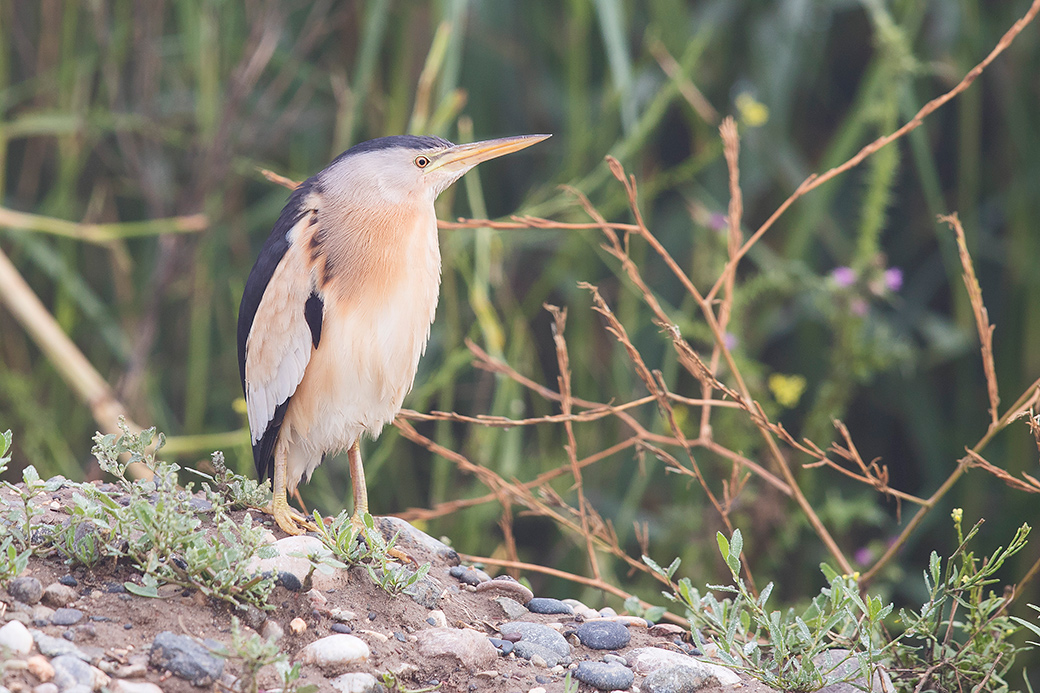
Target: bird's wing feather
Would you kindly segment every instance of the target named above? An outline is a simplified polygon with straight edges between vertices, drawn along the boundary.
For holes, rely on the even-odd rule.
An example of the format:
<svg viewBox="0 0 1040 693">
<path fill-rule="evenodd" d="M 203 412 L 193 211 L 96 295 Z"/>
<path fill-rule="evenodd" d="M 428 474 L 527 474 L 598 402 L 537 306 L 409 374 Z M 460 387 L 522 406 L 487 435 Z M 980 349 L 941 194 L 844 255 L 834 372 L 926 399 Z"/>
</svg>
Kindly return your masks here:
<svg viewBox="0 0 1040 693">
<path fill-rule="evenodd" d="M 247 282 L 240 310 L 238 330 L 240 370 L 247 407 L 255 464 L 260 478 L 270 475 L 273 469 L 274 448 L 289 401 L 303 377 L 313 349 L 317 348 L 324 305 L 320 294 L 316 292 L 306 239 L 313 233 L 317 223 L 316 202 L 308 181 L 294 192 L 264 246 Z"/>
</svg>

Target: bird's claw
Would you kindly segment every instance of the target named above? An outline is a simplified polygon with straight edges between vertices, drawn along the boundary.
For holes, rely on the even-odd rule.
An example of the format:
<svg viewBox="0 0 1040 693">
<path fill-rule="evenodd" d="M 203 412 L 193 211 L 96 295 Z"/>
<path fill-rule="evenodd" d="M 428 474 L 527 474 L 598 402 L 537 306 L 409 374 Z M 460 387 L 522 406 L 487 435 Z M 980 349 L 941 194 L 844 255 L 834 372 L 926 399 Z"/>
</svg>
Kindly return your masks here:
<svg viewBox="0 0 1040 693">
<path fill-rule="evenodd" d="M 281 503 L 275 500 L 263 511 L 272 516 L 279 527 L 288 534 L 295 536 L 301 535 L 308 531 L 318 531 L 317 526 L 305 516 L 293 509 L 283 497 Z"/>
</svg>

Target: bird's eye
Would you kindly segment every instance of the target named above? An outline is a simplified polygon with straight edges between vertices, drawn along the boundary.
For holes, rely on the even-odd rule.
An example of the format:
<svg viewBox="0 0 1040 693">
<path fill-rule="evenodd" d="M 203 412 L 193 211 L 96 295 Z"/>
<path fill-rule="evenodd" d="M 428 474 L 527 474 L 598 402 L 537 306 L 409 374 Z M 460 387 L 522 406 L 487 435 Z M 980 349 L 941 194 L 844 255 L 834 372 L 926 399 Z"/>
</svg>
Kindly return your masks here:
<svg viewBox="0 0 1040 693">
<path fill-rule="evenodd" d="M 414 161 L 415 165 L 421 169 L 426 167 L 430 164 L 430 159 L 423 155 L 421 155 L 416 157 Z"/>
</svg>

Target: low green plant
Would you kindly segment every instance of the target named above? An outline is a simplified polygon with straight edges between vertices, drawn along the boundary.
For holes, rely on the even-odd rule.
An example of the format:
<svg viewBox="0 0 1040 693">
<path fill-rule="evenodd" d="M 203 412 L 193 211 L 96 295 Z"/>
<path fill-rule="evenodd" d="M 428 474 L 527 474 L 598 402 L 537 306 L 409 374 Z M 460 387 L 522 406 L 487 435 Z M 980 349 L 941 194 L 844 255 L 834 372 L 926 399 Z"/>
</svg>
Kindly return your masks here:
<svg viewBox="0 0 1040 693">
<path fill-rule="evenodd" d="M 248 634 L 244 633 L 237 618 L 232 616 L 231 631 L 231 640 L 227 648 L 213 652 L 228 661 L 240 662 L 241 673 L 232 689 L 241 693 L 256 693 L 260 690 L 258 680 L 261 670 L 268 666 L 274 667 L 280 679 L 278 688 L 283 693 L 313 693 L 319 689 L 315 684 L 300 685 L 301 664 L 291 664 L 287 655 L 280 650 L 275 640 L 263 638 L 255 633 Z"/>
<path fill-rule="evenodd" d="M 439 690 L 442 684 L 438 682 L 436 685 L 418 689 L 410 689 L 405 687 L 398 679 L 396 674 L 390 670 L 381 675 L 381 679 L 382 685 L 388 693 L 431 693 L 434 691 Z"/>
<path fill-rule="evenodd" d="M 190 483 L 185 489 L 177 485 L 180 466 L 155 459 L 165 438 L 153 428 L 134 434 L 120 421 L 121 436 L 97 434 L 93 451 L 102 469 L 115 477 L 117 492 L 90 484 L 79 484 L 73 498 L 68 526 L 57 534 L 54 542 L 70 561 L 92 565 L 104 559 L 127 560 L 143 574 L 140 582 L 126 582 L 126 589 L 141 596 L 159 597 L 159 587 L 166 583 L 197 589 L 206 595 L 237 605 L 248 603 L 263 608 L 274 583 L 274 576 L 253 574 L 246 568 L 253 557 L 271 557 L 275 551 L 268 546 L 262 527 L 255 526 L 248 512 L 239 523 L 228 515 L 232 506 L 223 495 L 202 484 L 209 506 L 199 507 Z M 151 479 L 127 479 L 127 468 L 136 462 L 151 471 Z M 213 531 L 203 536 L 200 512 L 204 510 L 213 514 Z"/>
<path fill-rule="evenodd" d="M 1012 690 L 1006 678 L 1018 653 L 1024 648 L 1013 643 L 1011 637 L 1024 625 L 1035 632 L 1040 631 L 1007 614 L 1011 594 L 997 595 L 987 587 L 997 582 L 995 575 L 1005 562 L 1024 548 L 1031 528 L 1025 523 L 1018 529 L 1007 547 L 999 547 L 988 557 L 980 559 L 967 547 L 983 523 L 980 519 L 965 536 L 962 529 L 963 512 L 958 507 L 952 514 L 959 545 L 944 565 L 935 551 L 931 553 L 928 570 L 922 572 L 929 596 L 919 609 L 900 609 L 899 624 L 905 628 L 894 651 L 894 672 L 909 680 L 917 690 L 983 690 L 994 693 L 1008 693 Z"/>
<path fill-rule="evenodd" d="M 743 549 L 742 535 L 738 528 L 729 539 L 717 533 L 718 546 L 733 579 L 733 585 L 708 585 L 708 589 L 731 594 L 731 598 L 719 600 L 710 590 L 702 596 L 687 577 L 680 579 L 676 594 L 665 593 L 665 597 L 684 605 L 695 642 L 702 647 L 707 643 L 717 648 L 718 657 L 727 665 L 745 672 L 773 688 L 794 692 L 814 691 L 828 684 L 860 678 L 869 681 L 876 676 L 876 665 L 882 653 L 879 645 L 883 620 L 892 610 L 892 605 L 884 605 L 879 598 L 861 599 L 853 576 L 840 576 L 826 565 L 820 566 L 829 582 L 802 613 L 766 609 L 774 585 L 770 582 L 756 597 L 740 577 L 740 555 Z M 643 560 L 655 572 L 671 580 L 680 564 L 678 558 L 666 569 L 644 555 Z M 821 655 L 832 649 L 848 650 L 849 655 L 841 661 L 821 665 Z"/>
<path fill-rule="evenodd" d="M 16 503 L 10 503 L 0 495 L 0 523 L 5 529 L 12 546 L 19 550 L 32 552 L 41 548 L 44 543 L 43 526 L 38 520 L 46 512 L 35 500 L 43 494 L 54 492 L 66 482 L 62 477 L 56 477 L 46 481 L 42 480 L 34 466 L 30 465 L 23 470 L 22 477 L 23 483 L 18 485 L 5 481 L 0 481 L 0 485 L 8 490 L 16 499 Z M 9 430 L 0 435 L 0 476 L 6 471 L 11 458 L 10 451 L 13 440 L 13 433 Z"/>
<path fill-rule="evenodd" d="M 265 507 L 270 499 L 271 490 L 269 481 L 260 482 L 236 473 L 229 469 L 226 465 L 223 452 L 218 451 L 211 453 L 211 460 L 214 470 L 212 475 L 193 469 L 185 470 L 213 483 L 213 489 L 224 498 L 230 510 L 236 510 L 254 508 L 259 509 Z M 204 481 L 203 488 L 210 488 Z"/>
<path fill-rule="evenodd" d="M 320 538 L 341 562 L 337 565 L 327 558 L 321 562 L 341 568 L 363 565 L 374 583 L 391 596 L 412 592 L 415 585 L 426 576 L 431 567 L 427 562 L 414 570 L 397 562 L 394 557 L 397 534 L 388 541 L 375 529 L 373 517 L 366 512 L 362 517 L 364 526 L 359 530 L 351 521 L 350 515 L 343 511 L 326 525 L 318 513 L 314 515 Z"/>
</svg>

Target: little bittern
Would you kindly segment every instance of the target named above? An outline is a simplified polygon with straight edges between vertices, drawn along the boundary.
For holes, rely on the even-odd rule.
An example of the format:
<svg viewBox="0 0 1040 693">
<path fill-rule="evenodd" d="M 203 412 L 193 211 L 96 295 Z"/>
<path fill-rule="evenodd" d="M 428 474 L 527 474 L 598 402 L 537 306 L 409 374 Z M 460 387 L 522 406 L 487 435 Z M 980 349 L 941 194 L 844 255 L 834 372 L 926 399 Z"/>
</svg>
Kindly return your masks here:
<svg viewBox="0 0 1040 693">
<path fill-rule="evenodd" d="M 419 359 L 427 343 L 438 299 L 441 270 L 434 199 L 476 164 L 525 148 L 549 136 L 529 135 L 456 145 L 437 137 L 395 136 L 376 139 L 355 145 L 293 191 L 246 282 L 238 320 L 238 352 L 256 468 L 260 478 L 273 477 L 272 513 L 281 529 L 299 535 L 302 517 L 293 513 L 285 497 L 330 454 L 347 449 L 353 490 L 355 525 L 369 508 L 359 445 L 362 432 L 374 437 L 395 417 L 413 383 Z"/>
</svg>

